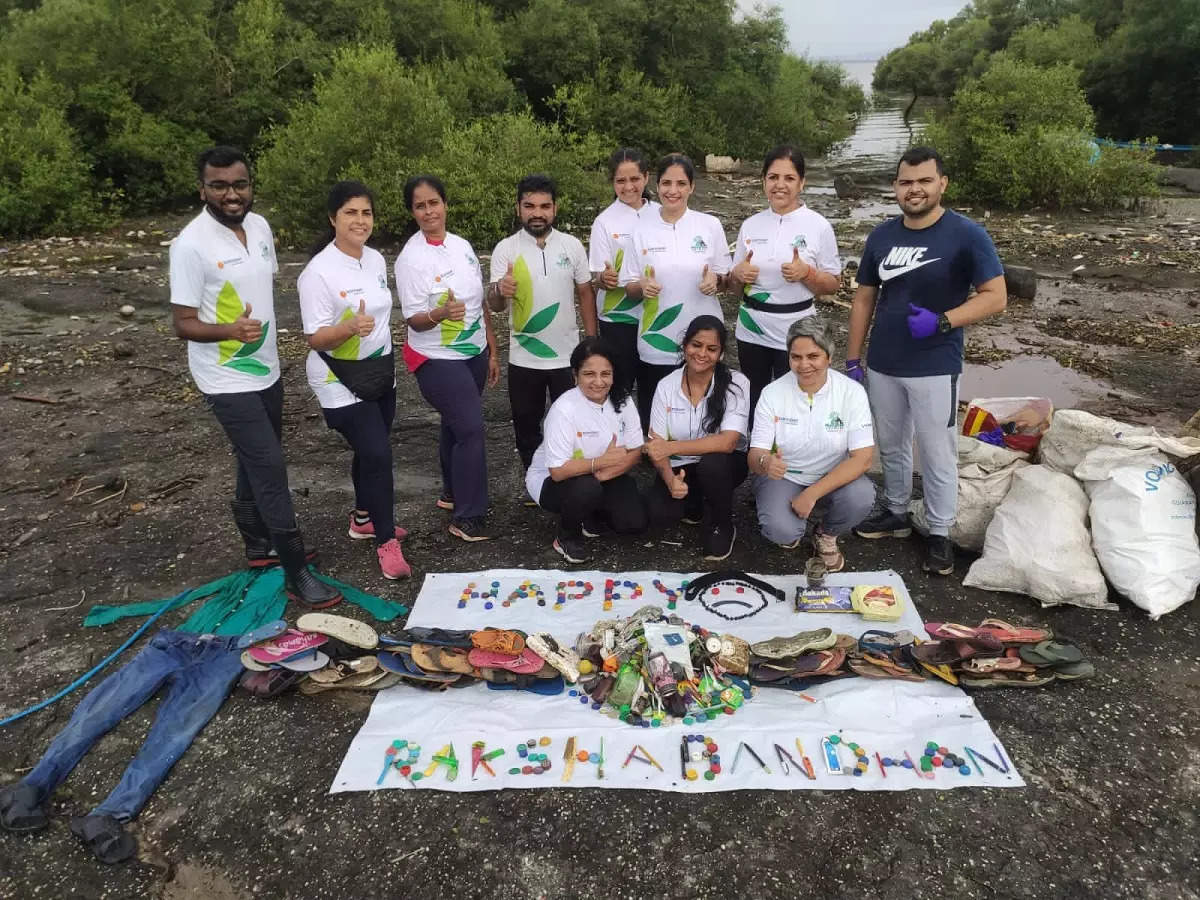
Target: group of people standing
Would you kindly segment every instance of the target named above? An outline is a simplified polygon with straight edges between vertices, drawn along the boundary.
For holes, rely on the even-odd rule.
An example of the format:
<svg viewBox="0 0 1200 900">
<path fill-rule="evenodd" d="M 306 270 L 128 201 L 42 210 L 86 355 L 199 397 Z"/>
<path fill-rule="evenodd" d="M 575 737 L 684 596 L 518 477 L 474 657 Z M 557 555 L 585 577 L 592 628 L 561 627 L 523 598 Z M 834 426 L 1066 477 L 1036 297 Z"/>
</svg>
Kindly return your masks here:
<svg viewBox="0 0 1200 900">
<path fill-rule="evenodd" d="M 500 380 L 499 360 L 490 312 L 509 311 L 508 390 L 528 500 L 560 516 L 553 547 L 571 564 L 587 561 L 586 539 L 676 521 L 699 525 L 706 560 L 725 560 L 734 546 L 733 491 L 752 473 L 759 525 L 769 541 L 798 547 L 815 515 L 814 550 L 834 572 L 844 565 L 837 538 L 853 528 L 863 537 L 907 536 L 914 433 L 920 448 L 930 526 L 925 570 L 948 575 L 954 564 L 948 537 L 956 500 L 955 418 L 964 326 L 1003 309 L 1006 296 L 1000 263 L 984 229 L 940 205 L 947 181 L 935 150 L 913 147 L 898 164 L 895 187 L 902 214 L 871 233 L 858 271 L 845 372 L 834 370 L 832 331 L 814 315 L 814 298 L 838 290 L 842 267 L 832 226 L 802 202 L 806 166 L 800 151 L 785 144 L 769 152 L 761 170 L 768 207 L 743 222 L 732 253 L 717 218 L 689 208 L 696 172 L 686 155 L 668 154 L 652 169 L 641 152 L 622 147 L 608 163 L 615 199 L 595 219 L 588 247 L 555 227 L 558 189 L 547 175 L 528 175 L 516 187 L 518 230 L 495 245 L 487 279 L 470 243 L 447 230 L 447 188 L 434 175 L 415 175 L 405 184 L 404 201 L 413 220 L 393 272 L 407 333 L 402 355 L 424 398 L 440 415 L 441 508 L 451 511 L 450 533 L 468 542 L 491 538 L 482 391 Z M 282 394 L 276 349 L 272 281 L 278 269 L 270 228 L 252 209 L 250 166 L 239 151 L 220 146 L 204 152 L 197 163 L 203 209 L 171 245 L 171 299 L 176 332 L 188 341 L 192 376 L 233 445 L 238 463 L 233 512 L 251 564 L 281 563 L 291 595 L 314 609 L 339 602 L 336 590 L 312 576 L 290 498 L 280 439 Z M 369 246 L 376 201 L 367 185 L 343 180 L 329 191 L 328 226 L 297 282 L 304 330 L 310 349 L 305 372 L 328 425 L 351 446 L 355 505 L 349 516 L 349 537 L 375 540 L 381 573 L 391 579 L 411 574 L 400 545 L 406 532 L 395 523 L 390 433 L 396 409 L 391 292 L 383 256 Z M 741 372 L 726 364 L 728 333 L 717 294 L 739 294 L 735 335 Z M 879 445 L 887 508 L 869 519 L 876 492 L 866 474 Z M 644 456 L 655 470 L 653 487 L 643 494 L 629 473 Z"/>
</svg>

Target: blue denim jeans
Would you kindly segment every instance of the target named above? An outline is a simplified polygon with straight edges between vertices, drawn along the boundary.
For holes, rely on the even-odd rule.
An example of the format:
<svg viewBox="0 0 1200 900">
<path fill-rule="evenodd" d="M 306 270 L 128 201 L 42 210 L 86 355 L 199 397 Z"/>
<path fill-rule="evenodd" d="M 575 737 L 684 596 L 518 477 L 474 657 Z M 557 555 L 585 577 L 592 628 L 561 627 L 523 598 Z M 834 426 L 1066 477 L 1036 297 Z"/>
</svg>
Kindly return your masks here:
<svg viewBox="0 0 1200 900">
<path fill-rule="evenodd" d="M 68 724 L 55 738 L 36 767 L 22 781 L 38 790 L 40 802 L 45 802 L 94 744 L 166 685 L 166 689 L 147 739 L 111 794 L 92 813 L 127 821 L 135 817 L 178 759 L 221 706 L 243 669 L 235 637 L 212 637 L 163 629 L 127 664 L 103 680 L 77 706 Z"/>
</svg>

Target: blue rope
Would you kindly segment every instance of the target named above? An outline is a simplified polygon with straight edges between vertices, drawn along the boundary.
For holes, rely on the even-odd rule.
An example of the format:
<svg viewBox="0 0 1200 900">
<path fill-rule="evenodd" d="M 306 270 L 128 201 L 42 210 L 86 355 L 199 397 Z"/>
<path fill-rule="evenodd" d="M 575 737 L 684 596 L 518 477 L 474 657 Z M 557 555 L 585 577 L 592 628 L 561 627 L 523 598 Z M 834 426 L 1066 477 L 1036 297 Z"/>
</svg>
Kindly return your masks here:
<svg viewBox="0 0 1200 900">
<path fill-rule="evenodd" d="M 56 702 L 89 680 L 102 669 L 114 660 L 139 638 L 151 625 L 171 608 L 174 603 L 190 593 L 192 589 L 188 589 L 165 601 L 159 609 L 148 619 L 119 647 L 89 671 L 53 696 L 0 721 L 0 727 L 13 723 Z"/>
</svg>

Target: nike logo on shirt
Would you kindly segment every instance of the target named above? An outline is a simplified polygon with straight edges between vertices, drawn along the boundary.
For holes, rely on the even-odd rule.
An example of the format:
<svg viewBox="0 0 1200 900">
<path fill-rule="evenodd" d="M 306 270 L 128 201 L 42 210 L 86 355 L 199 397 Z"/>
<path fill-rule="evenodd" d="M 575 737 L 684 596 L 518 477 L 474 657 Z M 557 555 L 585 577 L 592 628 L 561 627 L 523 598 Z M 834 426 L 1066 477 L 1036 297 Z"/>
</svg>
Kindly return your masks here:
<svg viewBox="0 0 1200 900">
<path fill-rule="evenodd" d="M 922 247 L 897 247 L 892 248 L 879 265 L 878 272 L 880 280 L 886 282 L 930 263 L 939 261 L 940 257 L 926 260 L 921 258 L 928 248 Z"/>
</svg>

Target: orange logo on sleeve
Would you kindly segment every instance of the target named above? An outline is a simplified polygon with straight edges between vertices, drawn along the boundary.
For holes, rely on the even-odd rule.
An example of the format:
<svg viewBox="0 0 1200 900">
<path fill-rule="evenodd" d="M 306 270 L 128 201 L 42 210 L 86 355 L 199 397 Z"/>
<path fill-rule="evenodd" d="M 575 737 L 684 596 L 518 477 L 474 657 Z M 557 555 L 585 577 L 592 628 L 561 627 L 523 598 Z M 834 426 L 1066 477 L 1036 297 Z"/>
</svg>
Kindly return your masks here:
<svg viewBox="0 0 1200 900">
<path fill-rule="evenodd" d="M 339 296 L 344 299 L 347 295 L 345 291 L 344 290 L 339 292 Z"/>
<path fill-rule="evenodd" d="M 218 261 L 217 264 L 218 269 L 223 269 L 224 267 L 224 262 L 222 261 Z"/>
</svg>

